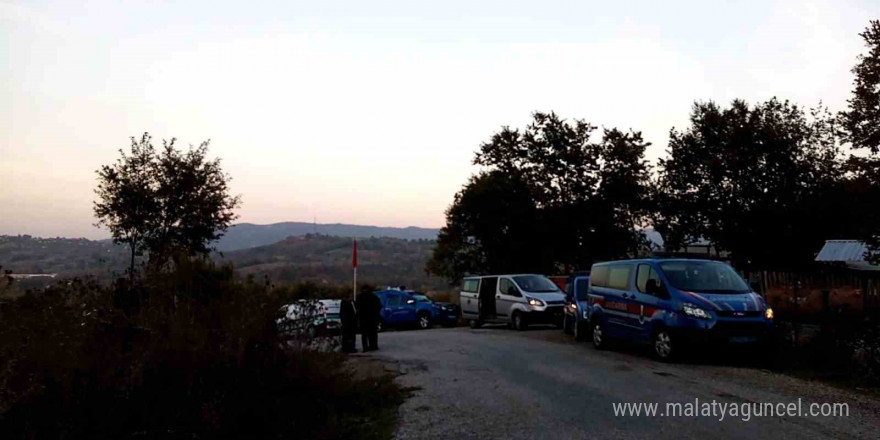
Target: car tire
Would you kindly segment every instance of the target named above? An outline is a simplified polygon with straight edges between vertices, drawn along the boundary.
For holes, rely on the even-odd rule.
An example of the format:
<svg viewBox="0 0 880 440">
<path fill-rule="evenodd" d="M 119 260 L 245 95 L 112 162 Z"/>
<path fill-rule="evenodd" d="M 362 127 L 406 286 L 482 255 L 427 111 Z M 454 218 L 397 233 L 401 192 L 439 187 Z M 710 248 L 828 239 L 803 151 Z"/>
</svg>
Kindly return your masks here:
<svg viewBox="0 0 880 440">
<path fill-rule="evenodd" d="M 527 329 L 528 325 L 526 321 L 526 317 L 520 311 L 515 311 L 512 317 L 512 323 L 515 330 L 519 331 L 523 331 Z"/>
<path fill-rule="evenodd" d="M 564 334 L 569 334 L 569 335 L 573 334 L 573 330 L 571 325 L 569 323 L 569 319 L 568 315 L 563 315 L 563 320 L 562 327 Z"/>
<path fill-rule="evenodd" d="M 595 349 L 602 350 L 607 349 L 609 344 L 607 335 L 605 331 L 605 327 L 601 321 L 599 318 L 593 326 L 592 331 L 592 342 Z"/>
<path fill-rule="evenodd" d="M 573 336 L 576 341 L 582 341 L 586 340 L 588 331 L 587 332 L 587 327 L 588 323 L 582 323 L 576 320 L 574 321 L 573 328 Z"/>
<path fill-rule="evenodd" d="M 380 320 L 377 324 L 377 333 L 380 333 L 384 331 L 385 329 L 385 324 Z"/>
<path fill-rule="evenodd" d="M 674 360 L 678 352 L 678 347 L 672 332 L 665 328 L 661 328 L 654 332 L 652 339 L 652 343 L 653 353 L 656 358 L 662 361 L 667 362 Z"/>
<path fill-rule="evenodd" d="M 471 319 L 469 321 L 468 319 L 468 324 L 471 329 L 477 329 L 481 327 L 482 326 L 482 322 L 478 321 L 480 320 Z"/>
<path fill-rule="evenodd" d="M 431 328 L 431 320 L 429 315 L 423 313 L 418 316 L 418 322 L 417 322 L 419 329 L 427 329 Z"/>
</svg>

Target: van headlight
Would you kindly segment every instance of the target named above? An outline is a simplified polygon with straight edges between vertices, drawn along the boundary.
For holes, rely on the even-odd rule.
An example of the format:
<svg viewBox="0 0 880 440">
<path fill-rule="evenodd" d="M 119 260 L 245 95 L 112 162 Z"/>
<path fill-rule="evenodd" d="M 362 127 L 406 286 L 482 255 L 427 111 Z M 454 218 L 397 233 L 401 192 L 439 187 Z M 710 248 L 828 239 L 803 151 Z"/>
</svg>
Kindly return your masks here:
<svg viewBox="0 0 880 440">
<path fill-rule="evenodd" d="M 772 308 L 768 307 L 765 311 L 764 315 L 766 320 L 773 320 L 774 318 L 774 313 Z"/>
<path fill-rule="evenodd" d="M 692 304 L 683 304 L 682 309 L 683 313 L 688 316 L 700 319 L 711 319 L 711 316 L 703 309 L 696 306 Z"/>
<path fill-rule="evenodd" d="M 528 298 L 528 304 L 531 306 L 544 306 L 545 304 L 542 300 L 535 298 Z"/>
</svg>

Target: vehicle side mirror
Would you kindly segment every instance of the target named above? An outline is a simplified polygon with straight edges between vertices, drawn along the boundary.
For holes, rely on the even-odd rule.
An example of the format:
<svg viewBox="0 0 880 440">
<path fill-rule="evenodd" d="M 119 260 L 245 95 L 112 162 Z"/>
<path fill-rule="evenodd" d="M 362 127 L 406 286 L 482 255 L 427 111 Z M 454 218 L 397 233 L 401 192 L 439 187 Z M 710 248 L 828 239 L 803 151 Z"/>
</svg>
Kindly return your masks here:
<svg viewBox="0 0 880 440">
<path fill-rule="evenodd" d="M 415 303 L 415 300 L 413 299 L 408 299 L 406 302 L 406 304 L 410 305 Z"/>
</svg>

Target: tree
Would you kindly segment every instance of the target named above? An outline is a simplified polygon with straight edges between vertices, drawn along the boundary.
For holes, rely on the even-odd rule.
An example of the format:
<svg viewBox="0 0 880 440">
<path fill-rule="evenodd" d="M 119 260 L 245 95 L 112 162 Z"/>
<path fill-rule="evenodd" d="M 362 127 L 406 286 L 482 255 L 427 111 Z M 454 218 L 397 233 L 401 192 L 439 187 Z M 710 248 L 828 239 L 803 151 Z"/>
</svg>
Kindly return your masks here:
<svg viewBox="0 0 880 440">
<path fill-rule="evenodd" d="M 4 270 L 2 265 L 0 267 L 0 299 L 1 301 L 6 293 L 12 290 L 13 283 L 12 272 L 9 270 Z"/>
<path fill-rule="evenodd" d="M 849 110 L 840 114 L 842 124 L 845 130 L 845 138 L 856 148 L 863 148 L 868 149 L 875 154 L 880 152 L 880 20 L 871 20 L 869 25 L 861 35 L 868 49 L 867 55 L 859 55 L 857 64 L 853 67 L 852 71 L 855 76 L 853 84 L 852 98 L 848 100 Z"/>
<path fill-rule="evenodd" d="M 155 225 L 158 208 L 158 200 L 155 195 L 155 150 L 151 143 L 151 138 L 147 132 L 139 139 L 131 138 L 131 154 L 127 156 L 123 150 L 119 149 L 120 157 L 115 164 L 102 166 L 97 172 L 99 179 L 98 187 L 95 192 L 100 200 L 95 202 L 94 211 L 98 221 L 96 226 L 109 228 L 115 243 L 128 245 L 130 252 L 130 261 L 129 274 L 134 277 L 135 265 L 135 258 L 142 255 L 147 245 L 148 237 Z"/>
<path fill-rule="evenodd" d="M 651 167 L 644 157 L 645 152 L 650 143 L 644 141 L 640 132 L 624 132 L 616 129 L 605 129 L 600 147 L 600 158 L 599 183 L 592 210 L 601 214 L 592 216 L 600 221 L 596 231 L 593 247 L 605 253 L 595 252 L 594 259 L 609 259 L 623 255 L 634 256 L 644 253 L 651 248 L 642 231 L 652 210 L 650 194 Z"/>
<path fill-rule="evenodd" d="M 427 271 L 455 282 L 467 274 L 480 273 L 500 273 L 542 271 L 550 269 L 549 261 L 546 257 L 546 244 L 542 237 L 538 211 L 532 199 L 531 190 L 518 175 L 496 170 L 475 175 L 455 196 L 453 203 L 446 212 L 447 223 L 441 230 L 431 259 L 426 266 Z"/>
<path fill-rule="evenodd" d="M 115 164 L 103 166 L 98 170 L 99 182 L 96 192 L 99 199 L 93 207 L 100 226 L 104 226 L 111 230 L 114 242 L 128 245 L 131 250 L 130 270 L 133 275 L 135 257 L 147 252 L 152 268 L 160 269 L 169 261 L 188 256 L 205 255 L 212 249 L 211 244 L 222 236 L 236 217 L 233 210 L 240 205 L 240 197 L 230 195 L 228 185 L 230 177 L 222 171 L 219 159 L 208 160 L 207 156 L 209 141 L 183 152 L 175 149 L 175 139 L 163 142 L 163 150 L 157 153 L 151 142 L 150 134 L 146 133 L 139 140 L 133 139 L 129 156 L 120 150 L 121 157 Z"/>
<path fill-rule="evenodd" d="M 518 173 L 532 189 L 546 232 L 545 239 L 552 244 L 552 259 L 556 269 L 565 272 L 587 268 L 595 261 L 637 255 L 644 247 L 644 236 L 640 233 L 650 178 L 650 168 L 643 155 L 648 145 L 639 132 L 623 132 L 617 129 L 603 129 L 599 141 L 595 140 L 597 127 L 583 120 L 566 121 L 554 113 L 537 113 L 523 132 L 505 127 L 488 142 L 483 144 L 475 156 L 475 164 L 508 173 Z"/>
<path fill-rule="evenodd" d="M 638 132 L 603 129 L 599 139 L 595 140 L 597 127 L 582 120 L 566 121 L 555 114 L 538 112 L 533 115 L 533 120 L 523 131 L 504 126 L 476 151 L 474 164 L 485 168 L 456 197 L 447 214 L 447 224 L 441 232 L 438 244 L 428 270 L 454 280 L 464 273 L 510 272 L 514 268 L 535 272 L 567 271 L 588 268 L 594 261 L 636 255 L 644 248 L 644 238 L 639 229 L 645 217 L 650 168 L 643 155 L 648 144 Z"/>
<path fill-rule="evenodd" d="M 839 203 L 837 214 L 845 213 L 845 217 L 850 220 L 848 224 L 847 237 L 857 238 L 865 242 L 867 246 L 866 260 L 873 264 L 880 264 L 880 158 L 851 155 L 846 164 L 846 175 L 841 183 L 841 187 L 835 198 Z"/>
<path fill-rule="evenodd" d="M 864 32 L 860 34 L 868 48 L 868 54 L 859 55 L 857 64 L 852 69 L 854 76 L 852 97 L 848 102 L 848 110 L 839 114 L 845 140 L 851 142 L 854 149 L 865 149 L 869 151 L 868 155 L 851 155 L 847 162 L 846 174 L 840 199 L 844 203 L 850 218 L 856 219 L 850 232 L 853 236 L 865 241 L 868 246 L 867 260 L 880 265 L 880 202 L 880 119 L 880 20 L 871 20 Z"/>
<path fill-rule="evenodd" d="M 770 267 L 810 261 L 826 237 L 849 222 L 823 214 L 832 202 L 842 170 L 834 119 L 826 110 L 814 110 L 809 118 L 801 107 L 774 99 L 751 107 L 742 100 L 735 100 L 728 109 L 712 103 L 695 103 L 691 116 L 691 126 L 682 131 L 673 129 L 670 134 L 668 157 L 660 160 L 655 199 L 658 206 L 654 225 L 664 237 L 668 248 L 682 247 L 700 238 L 708 239 L 716 248 L 729 251 L 737 265 Z"/>
<path fill-rule="evenodd" d="M 600 159 L 600 146 L 589 141 L 597 127 L 582 120 L 576 120 L 571 124 L 553 113 L 536 112 L 531 123 L 522 131 L 505 126 L 487 142 L 481 145 L 473 160 L 474 164 L 510 174 L 516 173 L 533 189 L 536 204 L 540 208 L 571 205 L 591 198 L 599 181 Z"/>
</svg>

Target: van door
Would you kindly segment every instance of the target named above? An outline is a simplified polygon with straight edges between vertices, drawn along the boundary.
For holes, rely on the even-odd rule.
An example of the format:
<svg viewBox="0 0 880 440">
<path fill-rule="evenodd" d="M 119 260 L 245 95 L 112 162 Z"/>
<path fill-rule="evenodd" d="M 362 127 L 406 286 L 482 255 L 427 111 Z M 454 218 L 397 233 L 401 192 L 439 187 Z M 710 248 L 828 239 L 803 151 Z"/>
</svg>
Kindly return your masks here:
<svg viewBox="0 0 880 440">
<path fill-rule="evenodd" d="M 510 315 L 511 306 L 515 303 L 522 301 L 522 295 L 513 281 L 507 277 L 499 278 L 498 287 L 498 291 L 496 295 L 496 315 L 501 319 L 508 319 Z"/>
<path fill-rule="evenodd" d="M 653 332 L 653 322 L 651 319 L 655 313 L 662 310 L 668 306 L 668 291 L 662 281 L 657 270 L 648 264 L 639 264 L 637 268 L 636 279 L 636 301 L 640 308 L 640 316 L 639 323 L 642 328 L 641 333 L 641 337 L 645 340 L 650 340 Z"/>
<path fill-rule="evenodd" d="M 480 284 L 479 301 L 479 307 L 480 319 L 487 320 L 496 319 L 496 293 L 498 278 L 496 277 L 483 277 Z"/>
<path fill-rule="evenodd" d="M 576 305 L 575 313 L 576 317 L 576 322 L 581 322 L 587 320 L 584 316 L 585 311 L 589 314 L 589 307 L 590 307 L 588 295 L 589 289 L 589 277 L 584 276 L 575 278 L 572 288 L 573 292 L 572 300 Z"/>
<path fill-rule="evenodd" d="M 613 336 L 622 337 L 629 339 L 640 339 L 642 330 L 639 320 L 639 308 L 632 284 L 634 268 L 632 264 L 615 264 L 608 266 L 607 290 L 605 290 L 606 306 L 607 322 L 617 328 L 609 328 Z"/>
<path fill-rule="evenodd" d="M 479 319 L 479 298 L 480 278 L 465 278 L 462 283 L 459 300 L 461 307 L 462 314 L 465 318 L 472 319 Z"/>
</svg>

